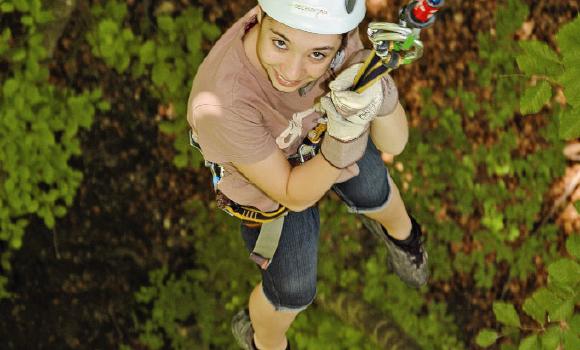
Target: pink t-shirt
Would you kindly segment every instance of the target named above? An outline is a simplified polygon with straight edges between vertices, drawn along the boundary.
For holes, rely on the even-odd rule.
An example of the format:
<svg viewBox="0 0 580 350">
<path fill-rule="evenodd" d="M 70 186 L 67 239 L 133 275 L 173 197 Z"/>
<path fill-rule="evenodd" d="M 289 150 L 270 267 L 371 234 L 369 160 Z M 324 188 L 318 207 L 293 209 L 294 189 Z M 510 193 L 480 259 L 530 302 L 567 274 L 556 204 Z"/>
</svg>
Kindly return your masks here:
<svg viewBox="0 0 580 350">
<path fill-rule="evenodd" d="M 276 90 L 271 84 L 250 62 L 245 53 L 243 42 L 244 35 L 255 21 L 257 10 L 257 6 L 235 23 L 215 44 L 199 68 L 193 83 L 188 102 L 187 119 L 207 161 L 221 164 L 224 169 L 223 176 L 217 188 L 230 199 L 239 204 L 252 206 L 264 211 L 271 211 L 278 208 L 278 204 L 238 172 L 232 163 L 251 163 L 263 160 L 278 148 L 288 157 L 294 154 L 308 133 L 316 124 L 321 115 L 314 111 L 312 107 L 319 98 L 328 92 L 327 87 L 331 73 L 327 72 L 316 83 L 312 89 L 302 96 L 297 92 L 287 93 Z M 349 35 L 344 57 L 346 61 L 363 48 L 357 30 L 353 30 Z M 355 164 L 344 171 L 337 182 L 345 181 L 358 174 L 358 168 Z M 397 101 L 395 96 L 393 103 L 393 110 Z M 339 71 L 342 66 L 334 70 Z"/>
</svg>

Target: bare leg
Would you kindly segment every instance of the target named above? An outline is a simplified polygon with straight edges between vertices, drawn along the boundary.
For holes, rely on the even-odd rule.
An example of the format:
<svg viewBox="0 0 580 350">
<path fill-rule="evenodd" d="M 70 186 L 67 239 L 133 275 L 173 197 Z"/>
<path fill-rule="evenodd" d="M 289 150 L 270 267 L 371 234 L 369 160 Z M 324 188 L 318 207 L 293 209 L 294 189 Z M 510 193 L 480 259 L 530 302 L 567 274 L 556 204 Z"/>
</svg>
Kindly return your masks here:
<svg viewBox="0 0 580 350">
<path fill-rule="evenodd" d="M 388 231 L 389 235 L 398 240 L 405 240 L 410 234 L 412 225 L 399 191 L 395 183 L 390 179 L 391 192 L 389 201 L 385 207 L 381 211 L 369 213 L 365 213 L 366 216 L 375 220 L 376 220 Z"/>
<path fill-rule="evenodd" d="M 254 331 L 254 341 L 257 347 L 261 350 L 282 350 L 286 349 L 287 341 L 285 334 L 299 312 L 277 311 L 262 292 L 262 283 L 259 283 L 251 293 L 249 303 L 249 309 L 250 317 Z"/>
</svg>

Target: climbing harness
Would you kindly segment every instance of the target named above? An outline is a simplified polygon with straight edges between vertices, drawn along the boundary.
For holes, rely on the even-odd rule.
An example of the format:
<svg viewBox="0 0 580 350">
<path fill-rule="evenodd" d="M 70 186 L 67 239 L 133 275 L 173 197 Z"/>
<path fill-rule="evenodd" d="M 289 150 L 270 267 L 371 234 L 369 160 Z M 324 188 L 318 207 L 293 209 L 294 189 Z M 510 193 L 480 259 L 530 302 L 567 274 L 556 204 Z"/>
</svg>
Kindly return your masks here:
<svg viewBox="0 0 580 350">
<path fill-rule="evenodd" d="M 267 212 L 258 209 L 254 207 L 241 205 L 231 200 L 220 191 L 217 186 L 224 175 L 224 168 L 219 164 L 205 160 L 205 166 L 210 169 L 212 176 L 212 183 L 216 198 L 217 206 L 228 214 L 241 220 L 243 224 L 249 227 L 260 227 L 260 232 L 255 246 L 249 258 L 265 270 L 271 262 L 280 238 L 284 219 L 288 212 L 288 208 L 281 205 L 276 210 Z M 200 146 L 197 142 L 191 130 L 189 130 L 189 135 L 190 145 L 199 152 L 203 154 Z"/>
<path fill-rule="evenodd" d="M 254 207 L 241 205 L 231 200 L 220 191 L 217 187 L 224 175 L 224 168 L 219 164 L 205 160 L 205 167 L 209 168 L 212 175 L 212 183 L 216 198 L 217 206 L 228 214 L 241 220 L 243 224 L 249 227 L 261 227 L 256 244 L 249 258 L 257 264 L 262 269 L 266 270 L 271 262 L 277 247 L 281 235 L 284 219 L 288 212 L 288 208 L 281 205 L 274 211 L 265 212 Z M 304 142 L 299 148 L 297 153 L 288 158 L 291 164 L 295 166 L 303 163 L 315 156 L 318 152 L 319 144 L 309 142 L 307 137 Z M 191 130 L 189 130 L 189 135 L 190 145 L 195 149 L 203 154 L 200 146 L 197 142 Z"/>
<path fill-rule="evenodd" d="M 423 45 L 419 38 L 420 30 L 431 26 L 435 19 L 435 14 L 443 4 L 445 0 L 413 0 L 399 12 L 399 24 L 373 22 L 369 24 L 368 35 L 373 45 L 373 49 L 355 78 L 352 90 L 360 93 L 370 86 L 383 76 L 401 65 L 412 63 L 421 57 L 423 53 Z M 212 176 L 212 182 L 215 193 L 217 205 L 228 214 L 241 220 L 243 224 L 249 227 L 260 227 L 258 238 L 250 257 L 261 269 L 266 270 L 270 264 L 278 245 L 282 230 L 285 217 L 288 213 L 288 208 L 281 205 L 275 211 L 265 212 L 254 207 L 241 205 L 227 198 L 218 188 L 218 184 L 224 176 L 224 169 L 221 165 L 205 160 L 205 166 L 210 169 Z M 323 116 L 318 122 L 315 128 L 310 131 L 299 147 L 297 153 L 288 158 L 289 162 L 294 166 L 301 164 L 314 157 L 319 151 L 322 137 L 326 129 L 326 120 Z M 279 4 L 273 0 L 261 0 L 260 4 L 270 10 L 269 15 L 274 10 L 278 10 Z M 203 154 L 191 130 L 189 130 L 190 145 Z M 288 15 L 282 11 L 279 15 L 288 21 L 295 21 L 294 14 Z M 297 7 L 296 11 L 306 11 L 312 8 Z"/>
</svg>

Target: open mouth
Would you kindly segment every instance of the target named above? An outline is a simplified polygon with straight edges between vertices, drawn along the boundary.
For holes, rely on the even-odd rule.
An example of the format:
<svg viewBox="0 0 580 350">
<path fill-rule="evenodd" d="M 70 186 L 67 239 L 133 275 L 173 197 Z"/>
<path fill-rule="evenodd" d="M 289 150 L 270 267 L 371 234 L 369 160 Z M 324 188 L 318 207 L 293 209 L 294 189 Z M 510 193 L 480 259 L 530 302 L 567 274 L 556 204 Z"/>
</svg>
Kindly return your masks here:
<svg viewBox="0 0 580 350">
<path fill-rule="evenodd" d="M 281 85 L 287 87 L 295 87 L 299 85 L 301 81 L 290 81 L 283 78 L 278 72 L 274 71 L 277 82 Z"/>
</svg>

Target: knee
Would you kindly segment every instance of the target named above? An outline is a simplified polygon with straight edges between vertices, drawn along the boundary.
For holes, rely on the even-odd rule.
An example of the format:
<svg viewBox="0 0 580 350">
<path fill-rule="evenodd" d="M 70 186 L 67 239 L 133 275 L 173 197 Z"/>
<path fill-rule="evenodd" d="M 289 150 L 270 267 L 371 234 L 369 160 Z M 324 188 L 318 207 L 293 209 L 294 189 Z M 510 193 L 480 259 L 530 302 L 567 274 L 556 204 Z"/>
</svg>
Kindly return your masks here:
<svg viewBox="0 0 580 350">
<path fill-rule="evenodd" d="M 350 194 L 350 201 L 352 202 L 352 206 L 358 209 L 362 209 L 366 210 L 374 208 L 376 209 L 381 208 L 387 203 L 390 197 L 391 193 L 391 187 L 388 178 L 388 174 L 383 178 L 378 181 L 374 182 L 374 186 L 364 190 Z"/>
<path fill-rule="evenodd" d="M 301 276 L 301 278 L 286 278 L 275 286 L 268 285 L 264 285 L 264 293 L 270 301 L 277 311 L 292 311 L 297 312 L 305 310 L 314 300 L 317 292 L 316 283 L 316 278 Z"/>
<path fill-rule="evenodd" d="M 378 186 L 372 191 L 367 192 L 365 197 L 361 200 L 367 208 L 380 208 L 384 206 L 387 202 L 390 196 L 391 189 L 388 181 L 385 181 L 384 185 Z"/>
</svg>

